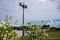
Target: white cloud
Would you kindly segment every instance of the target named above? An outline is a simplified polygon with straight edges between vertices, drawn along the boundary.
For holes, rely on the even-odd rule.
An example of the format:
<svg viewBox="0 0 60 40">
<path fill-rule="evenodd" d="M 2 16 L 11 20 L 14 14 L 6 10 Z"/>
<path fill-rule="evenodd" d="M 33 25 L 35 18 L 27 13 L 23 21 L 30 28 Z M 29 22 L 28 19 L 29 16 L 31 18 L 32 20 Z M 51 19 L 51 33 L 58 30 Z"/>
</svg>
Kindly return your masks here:
<svg viewBox="0 0 60 40">
<path fill-rule="evenodd" d="M 37 0 L 40 2 L 45 2 L 47 0 Z"/>
</svg>

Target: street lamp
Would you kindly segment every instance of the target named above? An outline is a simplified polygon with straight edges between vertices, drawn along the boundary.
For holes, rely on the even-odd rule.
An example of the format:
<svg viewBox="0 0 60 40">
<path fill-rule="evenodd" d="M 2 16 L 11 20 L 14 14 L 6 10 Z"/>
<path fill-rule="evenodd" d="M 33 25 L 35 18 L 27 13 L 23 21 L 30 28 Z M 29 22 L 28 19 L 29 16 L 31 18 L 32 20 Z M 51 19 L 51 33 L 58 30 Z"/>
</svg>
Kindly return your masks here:
<svg viewBox="0 0 60 40">
<path fill-rule="evenodd" d="M 23 2 L 21 2 L 18 4 L 22 7 L 23 11 L 23 15 L 22 13 L 23 17 L 22 15 L 23 22 L 22 20 L 23 27 L 22 34 L 22 39 L 24 36 L 24 9 L 27 9 L 27 5 Z"/>
</svg>

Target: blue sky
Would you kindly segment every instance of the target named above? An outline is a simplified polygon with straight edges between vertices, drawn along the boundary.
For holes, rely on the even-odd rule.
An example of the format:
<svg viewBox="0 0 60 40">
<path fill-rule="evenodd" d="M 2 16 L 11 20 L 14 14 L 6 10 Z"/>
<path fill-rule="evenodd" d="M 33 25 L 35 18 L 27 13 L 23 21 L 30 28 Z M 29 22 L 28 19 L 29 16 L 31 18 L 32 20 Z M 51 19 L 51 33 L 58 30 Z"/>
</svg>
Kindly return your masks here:
<svg viewBox="0 0 60 40">
<path fill-rule="evenodd" d="M 0 24 L 3 19 L 4 21 L 5 15 L 13 16 L 12 17 L 12 18 L 11 22 L 14 23 L 17 19 L 17 22 L 18 20 L 17 25 L 22 25 L 22 9 L 19 5 L 19 2 L 25 2 L 27 4 L 28 8 L 26 9 L 25 10 L 25 24 L 27 21 L 31 21 L 32 23 L 36 22 L 37 23 L 42 23 L 40 21 L 44 20 L 44 24 L 48 23 L 49 24 L 56 23 L 60 23 L 60 0 L 0 0 Z M 52 20 L 54 21 L 51 21 Z M 57 21 L 56 22 L 56 20 L 57 20 Z"/>
</svg>

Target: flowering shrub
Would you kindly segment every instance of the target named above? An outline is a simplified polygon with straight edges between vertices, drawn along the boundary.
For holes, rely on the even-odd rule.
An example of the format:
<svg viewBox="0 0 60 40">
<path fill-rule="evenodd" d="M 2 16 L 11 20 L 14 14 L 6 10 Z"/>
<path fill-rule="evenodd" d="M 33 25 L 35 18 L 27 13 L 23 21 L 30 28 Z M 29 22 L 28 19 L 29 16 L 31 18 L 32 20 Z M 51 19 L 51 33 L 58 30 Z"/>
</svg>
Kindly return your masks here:
<svg viewBox="0 0 60 40">
<path fill-rule="evenodd" d="M 31 30 L 27 31 L 25 31 L 25 35 L 22 40 L 43 40 L 47 38 L 48 36 L 48 34 L 44 33 L 46 32 L 42 30 L 40 25 L 36 24 L 32 27 L 31 23 L 29 21 L 27 25 Z"/>
<path fill-rule="evenodd" d="M 7 16 L 6 15 L 6 20 L 1 22 L 3 23 L 0 25 L 0 40 L 18 40 L 19 39 L 16 32 L 10 27 L 10 20 L 9 22 L 10 18 Z"/>
</svg>

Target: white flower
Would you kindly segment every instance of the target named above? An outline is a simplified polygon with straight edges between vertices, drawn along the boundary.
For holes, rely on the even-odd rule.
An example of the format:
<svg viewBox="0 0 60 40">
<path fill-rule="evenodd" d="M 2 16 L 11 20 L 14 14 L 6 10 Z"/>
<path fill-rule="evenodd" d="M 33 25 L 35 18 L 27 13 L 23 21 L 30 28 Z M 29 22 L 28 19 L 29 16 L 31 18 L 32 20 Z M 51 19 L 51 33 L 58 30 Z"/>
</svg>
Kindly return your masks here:
<svg viewBox="0 0 60 40">
<path fill-rule="evenodd" d="M 8 30 L 5 32 L 8 33 Z"/>
<path fill-rule="evenodd" d="M 7 37 L 6 33 L 5 35 L 4 33 L 4 37 Z"/>
<path fill-rule="evenodd" d="M 8 29 L 6 28 L 8 27 L 4 26 L 3 25 L 4 29 Z"/>
<path fill-rule="evenodd" d="M 49 36 L 49 35 L 45 33 L 44 33 L 48 38 Z"/>
<path fill-rule="evenodd" d="M 44 34 L 48 37 L 50 36 L 48 34 Z"/>
<path fill-rule="evenodd" d="M 3 24 L 6 24 L 4 23 L 6 22 L 2 21 Z"/>
<path fill-rule="evenodd" d="M 6 37 L 4 37 L 3 40 L 6 40 Z"/>
</svg>

